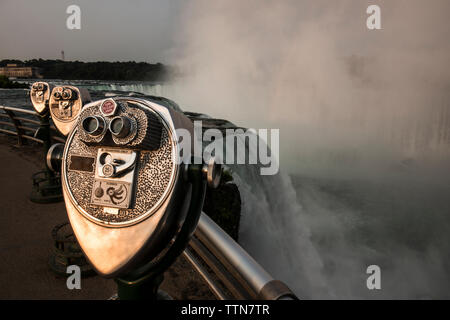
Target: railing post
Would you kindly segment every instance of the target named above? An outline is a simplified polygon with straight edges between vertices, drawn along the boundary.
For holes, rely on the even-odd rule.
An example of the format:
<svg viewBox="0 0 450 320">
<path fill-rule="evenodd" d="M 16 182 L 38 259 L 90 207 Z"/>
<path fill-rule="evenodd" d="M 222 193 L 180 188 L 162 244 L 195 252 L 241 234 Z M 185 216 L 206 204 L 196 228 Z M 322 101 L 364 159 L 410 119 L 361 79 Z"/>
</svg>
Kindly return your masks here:
<svg viewBox="0 0 450 320">
<path fill-rule="evenodd" d="M 48 167 L 46 159 L 48 151 L 51 145 L 51 141 L 49 113 L 47 112 L 45 115 L 39 116 L 40 120 L 40 126 L 36 134 L 36 138 L 40 138 L 43 142 L 43 160 L 45 165 L 45 169 L 32 175 L 33 183 L 33 188 L 31 193 L 30 200 L 37 203 L 50 203 L 59 202 L 63 200 L 60 175 L 54 172 Z"/>
<path fill-rule="evenodd" d="M 13 111 L 6 109 L 4 109 L 5 112 L 10 118 L 15 127 L 17 134 L 19 147 L 20 146 L 26 143 L 22 136 L 24 133 L 22 129 L 20 128 L 21 124 L 21 122 L 15 118 L 15 115 Z"/>
<path fill-rule="evenodd" d="M 48 113 L 45 115 L 40 117 L 40 123 L 41 121 L 40 130 L 41 130 L 40 134 L 42 141 L 43 139 L 44 158 L 44 162 L 46 163 L 46 156 L 47 152 L 51 145 L 50 126 L 49 118 L 49 114 Z"/>
</svg>

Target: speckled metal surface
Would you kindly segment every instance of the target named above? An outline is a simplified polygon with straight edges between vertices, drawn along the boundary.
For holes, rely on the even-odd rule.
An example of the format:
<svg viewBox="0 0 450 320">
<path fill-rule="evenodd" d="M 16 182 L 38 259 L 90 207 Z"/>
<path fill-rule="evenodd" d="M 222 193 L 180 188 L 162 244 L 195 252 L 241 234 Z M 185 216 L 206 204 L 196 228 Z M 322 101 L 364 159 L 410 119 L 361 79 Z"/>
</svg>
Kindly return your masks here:
<svg viewBox="0 0 450 320">
<path fill-rule="evenodd" d="M 118 214 L 112 214 L 104 213 L 103 207 L 91 204 L 90 200 L 94 179 L 94 172 L 73 171 L 69 170 L 71 155 L 90 157 L 96 157 L 99 146 L 85 143 L 86 139 L 90 139 L 78 126 L 68 138 L 67 155 L 64 165 L 66 170 L 68 186 L 72 194 L 74 204 L 81 208 L 90 218 L 98 223 L 110 226 L 121 226 L 137 222 L 153 214 L 162 200 L 166 192 L 171 186 L 176 164 L 174 160 L 174 145 L 167 128 L 163 125 L 160 147 L 153 151 L 139 150 L 135 180 L 135 195 L 130 209 L 120 209 Z M 121 102 L 121 111 L 115 114 L 124 114 L 133 115 L 139 125 L 144 125 L 145 112 L 135 107 L 129 108 Z M 98 105 L 94 105 L 83 110 L 83 115 L 99 115 Z M 138 130 L 137 137 L 127 147 L 131 149 L 144 138 L 142 134 L 146 130 Z"/>
</svg>

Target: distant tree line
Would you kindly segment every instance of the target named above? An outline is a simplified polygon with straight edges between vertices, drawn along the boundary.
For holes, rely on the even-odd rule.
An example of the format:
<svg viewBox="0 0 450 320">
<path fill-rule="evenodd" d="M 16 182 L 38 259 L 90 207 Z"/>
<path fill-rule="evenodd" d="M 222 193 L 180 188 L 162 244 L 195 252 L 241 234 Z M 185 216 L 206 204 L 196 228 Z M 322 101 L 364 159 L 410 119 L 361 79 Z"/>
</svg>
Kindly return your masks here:
<svg viewBox="0 0 450 320">
<path fill-rule="evenodd" d="M 163 81 L 167 80 L 170 72 L 170 68 L 160 63 L 152 64 L 144 62 L 106 62 L 102 61 L 98 62 L 90 62 L 72 61 L 54 60 L 34 59 L 29 61 L 11 60 L 0 60 L 0 67 L 4 67 L 8 64 L 17 64 L 23 66 L 36 67 L 41 68 L 41 75 L 46 79 L 81 80 L 116 80 Z"/>
<path fill-rule="evenodd" d="M 26 88 L 30 87 L 26 84 L 16 82 L 12 81 L 9 80 L 8 77 L 4 76 L 5 75 L 0 75 L 0 88 L 9 88 L 7 89 L 16 88 Z"/>
</svg>

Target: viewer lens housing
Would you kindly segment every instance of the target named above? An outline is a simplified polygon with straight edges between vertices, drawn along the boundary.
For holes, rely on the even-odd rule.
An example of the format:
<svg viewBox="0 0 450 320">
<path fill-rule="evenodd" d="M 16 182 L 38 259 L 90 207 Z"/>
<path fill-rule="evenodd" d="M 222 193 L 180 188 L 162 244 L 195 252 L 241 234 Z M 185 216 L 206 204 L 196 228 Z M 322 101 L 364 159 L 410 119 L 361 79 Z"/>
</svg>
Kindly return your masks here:
<svg viewBox="0 0 450 320">
<path fill-rule="evenodd" d="M 131 120 L 127 117 L 123 116 L 117 116 L 119 117 L 114 117 L 111 121 L 109 125 L 109 129 L 114 136 L 119 138 L 123 138 L 128 136 L 130 133 L 132 129 L 132 124 Z"/>
<path fill-rule="evenodd" d="M 82 120 L 82 127 L 85 132 L 90 135 L 94 136 L 98 136 L 103 133 L 105 127 L 105 123 L 104 119 L 98 116 L 89 116 Z"/>
</svg>

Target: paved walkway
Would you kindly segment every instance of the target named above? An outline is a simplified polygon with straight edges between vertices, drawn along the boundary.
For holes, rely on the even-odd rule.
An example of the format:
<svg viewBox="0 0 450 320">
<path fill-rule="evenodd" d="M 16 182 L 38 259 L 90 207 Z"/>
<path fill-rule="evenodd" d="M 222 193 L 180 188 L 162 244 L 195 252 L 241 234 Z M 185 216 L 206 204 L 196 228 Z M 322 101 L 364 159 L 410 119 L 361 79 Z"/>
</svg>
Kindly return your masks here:
<svg viewBox="0 0 450 320">
<path fill-rule="evenodd" d="M 11 139 L 0 136 L 0 299 L 107 299 L 116 292 L 116 286 L 114 281 L 101 278 L 97 276 L 82 279 L 81 290 L 69 290 L 66 286 L 66 278 L 57 276 L 49 269 L 47 263 L 52 246 L 51 231 L 55 225 L 67 221 L 64 203 L 50 204 L 35 204 L 29 200 L 32 184 L 31 175 L 42 168 L 42 163 L 37 147 L 15 147 Z M 162 288 L 178 299 L 213 298 L 207 288 L 184 260 L 180 259 L 167 273 Z"/>
<path fill-rule="evenodd" d="M 51 231 L 55 225 L 67 221 L 65 210 L 63 203 L 51 204 L 35 204 L 28 199 L 31 191 L 32 184 L 31 175 L 41 169 L 36 160 L 36 151 L 29 147 L 25 147 L 18 150 L 7 144 L 0 144 L 0 253 L 0 299 L 104 299 L 110 297 L 115 291 L 115 282 L 97 277 L 83 278 L 81 284 L 82 290 L 69 290 L 66 286 L 66 279 L 55 275 L 49 268 L 47 263 L 53 243 L 51 236 Z"/>
</svg>

